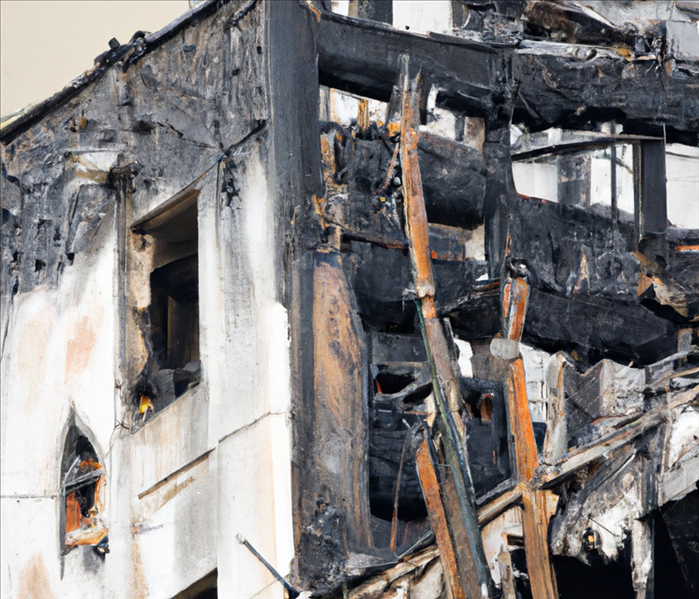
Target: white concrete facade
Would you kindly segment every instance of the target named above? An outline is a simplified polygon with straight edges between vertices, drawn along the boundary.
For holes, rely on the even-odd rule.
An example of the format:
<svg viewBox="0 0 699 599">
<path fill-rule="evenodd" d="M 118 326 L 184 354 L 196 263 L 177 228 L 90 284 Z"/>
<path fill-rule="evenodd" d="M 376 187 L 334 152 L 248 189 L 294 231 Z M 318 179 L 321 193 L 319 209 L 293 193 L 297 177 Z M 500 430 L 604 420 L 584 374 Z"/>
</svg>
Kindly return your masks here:
<svg viewBox="0 0 699 599">
<path fill-rule="evenodd" d="M 222 164 L 215 162 L 217 150 L 198 147 L 199 161 L 164 154 L 159 159 L 166 167 L 150 190 L 138 179 L 128 197 L 111 203 L 96 229 L 54 283 L 38 284 L 2 301 L 2 564 L 0 596 L 4 599 L 193 597 L 203 589 L 187 589 L 207 577 L 217 585 L 218 597 L 284 597 L 282 586 L 236 537 L 243 536 L 283 575 L 288 575 L 293 552 L 291 493 L 290 348 L 287 310 L 279 301 L 274 209 L 277 191 L 270 185 L 273 152 L 267 139 L 254 139 L 237 160 L 239 193 L 233 206 L 222 205 L 219 186 Z M 143 366 L 144 341 L 129 319 L 150 304 L 149 274 L 154 264 L 153 239 L 130 231 L 133 221 L 155 212 L 197 178 L 200 383 L 143 423 L 131 417 L 133 373 Z M 109 553 L 101 558 L 90 545 L 61 552 L 65 506 L 61 465 L 70 426 L 89 438 L 106 473 L 106 498 L 102 518 L 109 530 Z M 137 139 L 129 132 L 87 165 L 91 142 L 72 141 L 77 167 L 57 162 L 73 179 L 64 188 L 54 179 L 45 184 L 49 194 L 60 190 L 66 203 L 74 191 L 106 182 L 111 168 L 131 162 L 143 163 Z M 142 83 L 110 72 L 48 118 L 58 121 L 81 109 L 85 119 L 116 130 L 109 119 L 124 118 L 124 105 L 109 106 L 125 87 Z M 191 37 L 208 36 L 208 27 L 218 35 L 239 6 L 235 2 L 214 13 Z M 226 146 L 240 138 L 248 125 L 241 110 L 232 105 L 228 123 L 222 125 Z M 246 35 L 265 39 L 264 4 L 260 3 L 243 29 Z M 25 182 L 40 176 L 34 166 L 3 156 L 7 169 Z M 42 121 L 31 135 L 53 135 L 56 153 L 64 143 L 61 127 Z M 164 43 L 146 61 L 168 60 L 178 52 L 182 39 Z M 207 69 L 221 68 L 227 52 L 213 39 Z M 160 100 L 135 97 L 135 110 L 162 110 Z M 199 116 L 205 115 L 221 93 L 207 90 L 211 97 Z M 203 69 L 189 77 L 209 76 Z"/>
</svg>

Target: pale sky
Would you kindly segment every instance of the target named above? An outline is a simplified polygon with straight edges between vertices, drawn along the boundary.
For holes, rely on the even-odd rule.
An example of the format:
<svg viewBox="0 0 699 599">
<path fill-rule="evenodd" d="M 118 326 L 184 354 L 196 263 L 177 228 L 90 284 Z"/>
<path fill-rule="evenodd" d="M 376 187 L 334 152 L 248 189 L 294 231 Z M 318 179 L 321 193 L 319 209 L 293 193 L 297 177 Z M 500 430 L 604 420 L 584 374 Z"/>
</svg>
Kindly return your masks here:
<svg viewBox="0 0 699 599">
<path fill-rule="evenodd" d="M 28 105 L 42 101 L 61 89 L 77 76 L 93 66 L 94 57 L 109 49 L 108 41 L 115 36 L 121 43 L 127 43 L 137 30 L 155 32 L 189 9 L 189 0 L 0 0 L 0 115 L 5 116 Z"/>
</svg>

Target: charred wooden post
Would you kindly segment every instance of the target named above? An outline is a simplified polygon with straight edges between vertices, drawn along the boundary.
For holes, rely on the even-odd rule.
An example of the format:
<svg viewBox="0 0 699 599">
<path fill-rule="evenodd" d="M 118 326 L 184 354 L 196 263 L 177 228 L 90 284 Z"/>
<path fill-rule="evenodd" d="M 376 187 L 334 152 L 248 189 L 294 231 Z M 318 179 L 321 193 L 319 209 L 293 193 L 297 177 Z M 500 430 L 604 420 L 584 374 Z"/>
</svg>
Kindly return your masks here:
<svg viewBox="0 0 699 599">
<path fill-rule="evenodd" d="M 449 467 L 444 473 L 442 507 L 436 505 L 432 489 L 435 482 L 429 466 L 436 467 L 423 456 L 419 466 L 420 475 L 432 499 L 427 505 L 437 512 L 432 518 L 439 530 L 446 526 L 448 534 L 442 532 L 438 538 L 445 547 L 445 570 L 454 565 L 448 557 L 453 551 L 458 571 L 449 573 L 453 597 L 490 597 L 492 583 L 485 559 L 472 493 L 472 483 L 464 451 L 464 430 L 459 411 L 462 403 L 460 388 L 455 376 L 442 325 L 437 317 L 434 295 L 435 291 L 426 214 L 417 150 L 418 144 L 420 75 L 410 78 L 409 58 L 404 55 L 402 69 L 403 97 L 401 127 L 401 159 L 404 182 L 404 204 L 406 228 L 422 332 L 433 378 L 433 386 L 437 407 L 434 429 L 440 431 L 446 461 Z"/>
<path fill-rule="evenodd" d="M 535 470 L 539 465 L 536 446 L 527 397 L 526 381 L 523 360 L 518 347 L 523 332 L 529 292 L 526 266 L 509 261 L 506 266 L 506 283 L 502 289 L 503 315 L 505 327 L 503 343 L 512 347 L 505 349 L 513 357 L 509 365 L 508 382 L 510 414 L 510 428 L 514 436 L 519 480 L 523 482 L 522 497 L 524 511 L 522 524 L 527 561 L 533 596 L 538 599 L 553 599 L 558 596 L 553 569 L 550 562 L 547 538 L 548 530 L 548 520 L 546 508 L 546 492 L 538 490 L 531 484 Z"/>
</svg>

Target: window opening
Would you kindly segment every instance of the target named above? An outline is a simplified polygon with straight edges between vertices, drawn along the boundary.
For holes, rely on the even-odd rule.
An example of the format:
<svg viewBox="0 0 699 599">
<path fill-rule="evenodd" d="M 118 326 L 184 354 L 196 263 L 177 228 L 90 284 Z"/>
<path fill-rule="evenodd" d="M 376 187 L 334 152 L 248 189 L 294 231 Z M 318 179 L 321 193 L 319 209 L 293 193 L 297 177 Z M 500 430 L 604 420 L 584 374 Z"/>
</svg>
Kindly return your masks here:
<svg viewBox="0 0 699 599">
<path fill-rule="evenodd" d="M 374 124 L 379 127 L 383 126 L 388 120 L 388 103 L 337 89 L 320 85 L 320 95 L 319 116 L 321 121 L 331 121 L 339 124 L 346 128 L 358 128 L 363 130 Z"/>
<path fill-rule="evenodd" d="M 135 404 L 142 424 L 150 417 L 199 384 L 201 371 L 199 351 L 199 297 L 197 204 L 198 190 L 184 190 L 148 219 L 139 220 L 131 226 L 136 232 L 149 235 L 152 239 L 153 267 L 149 276 L 150 302 L 143 331 L 150 358 L 137 380 Z"/>
<path fill-rule="evenodd" d="M 553 151 L 519 159 L 515 156 L 513 162 L 513 173 L 516 190 L 522 195 L 587 209 L 607 217 L 630 222 L 634 221 L 634 170 L 633 145 L 629 143 L 609 143 L 607 147 L 561 151 Z"/>
<path fill-rule="evenodd" d="M 93 446 L 85 436 L 80 435 L 74 427 L 66 444 L 66 451 L 64 457 L 64 465 L 69 464 L 63 483 L 64 513 L 65 517 L 63 545 L 65 553 L 79 546 L 93 546 L 98 553 L 103 555 L 109 552 L 108 537 L 108 530 L 103 521 L 106 478 L 104 469 Z"/>
<path fill-rule="evenodd" d="M 685 229 L 699 229 L 699 148 L 678 144 L 668 144 L 666 148 L 667 198 L 667 215 L 670 226 Z"/>
</svg>

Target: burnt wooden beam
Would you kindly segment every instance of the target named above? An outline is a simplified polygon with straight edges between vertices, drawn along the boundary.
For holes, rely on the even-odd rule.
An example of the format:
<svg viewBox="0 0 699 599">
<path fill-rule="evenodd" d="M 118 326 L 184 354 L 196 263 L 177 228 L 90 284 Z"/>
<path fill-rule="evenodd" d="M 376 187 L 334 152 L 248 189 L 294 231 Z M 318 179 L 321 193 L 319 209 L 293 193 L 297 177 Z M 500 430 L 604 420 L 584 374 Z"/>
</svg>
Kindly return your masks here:
<svg viewBox="0 0 699 599">
<path fill-rule="evenodd" d="M 533 288 L 531 293 L 529 310 L 524 332 L 524 340 L 550 351 L 575 349 L 591 362 L 606 357 L 620 361 L 632 361 L 643 365 L 653 363 L 675 352 L 677 345 L 677 329 L 673 323 L 656 315 L 637 302 L 620 299 L 616 300 L 593 296 L 561 297 L 552 293 Z M 597 323 L 603 319 L 606 326 L 600 327 Z"/>
<path fill-rule="evenodd" d="M 574 129 L 601 121 L 616 120 L 625 125 L 625 132 L 666 137 L 668 141 L 695 145 L 699 144 L 699 86 L 695 72 L 666 62 L 624 59 L 622 55 L 612 56 L 610 50 L 590 47 L 579 59 L 581 52 L 573 46 L 544 44 L 518 50 L 513 57 L 513 76 L 519 89 L 513 121 L 521 123 L 533 131 L 554 127 Z"/>
<path fill-rule="evenodd" d="M 277 280 L 277 298 L 290 308 L 293 402 L 292 498 L 295 553 L 291 574 L 294 586 L 328 593 L 348 577 L 346 569 L 351 553 L 369 554 L 371 542 L 368 484 L 367 370 L 366 343 L 352 290 L 343 274 L 341 254 L 329 245 L 314 211 L 314 197 L 322 195 L 320 136 L 318 117 L 319 97 L 316 42 L 318 24 L 314 13 L 298 2 L 266 2 L 267 16 L 267 51 L 271 100 L 274 171 L 270 182 L 274 195 L 275 244 L 279 271 L 288 273 Z"/>
<path fill-rule="evenodd" d="M 502 311 L 504 318 L 504 343 L 517 348 L 516 357 L 510 361 L 508 375 L 510 431 L 513 436 L 517 460 L 517 470 L 522 490 L 523 512 L 522 523 L 528 571 L 533 596 L 539 599 L 553 599 L 558 596 L 554 572 L 551 564 L 547 539 L 548 523 L 545 492 L 530 486 L 533 477 L 538 464 L 537 451 L 529 408 L 523 359 L 518 350 L 518 345 L 522 337 L 530 289 L 523 272 L 515 271 L 508 275 L 506 284 L 502 286 Z M 513 271 L 515 267 L 509 265 L 505 267 Z M 513 351 L 505 349 L 505 354 Z"/>
<path fill-rule="evenodd" d="M 435 288 L 429 240 L 428 224 L 418 156 L 420 87 L 422 83 L 420 74 L 410 78 L 410 58 L 404 55 L 401 59 L 402 83 L 401 139 L 400 143 L 403 180 L 405 223 L 421 328 L 428 360 L 431 370 L 436 409 L 428 410 L 427 424 L 440 434 L 446 463 L 449 467 L 442 480 L 442 500 L 438 506 L 444 511 L 444 524 L 433 514 L 433 522 L 445 525 L 449 534 L 449 543 L 443 546 L 446 552 L 453 548 L 456 559 L 456 571 L 451 581 L 453 597 L 488 597 L 492 589 L 492 581 L 486 559 L 476 513 L 472 481 L 464 450 L 465 429 L 459 412 L 463 401 L 446 337 L 437 313 L 434 297 Z M 446 560 L 445 571 L 451 566 Z"/>
<path fill-rule="evenodd" d="M 441 495 L 439 483 L 427 439 L 423 441 L 416 454 L 416 464 L 428 511 L 430 522 L 435 534 L 440 552 L 440 557 L 443 567 L 449 599 L 465 599 L 464 587 L 459 584 L 460 578 L 456 556 L 456 549 L 451 536 L 446 514 Z"/>
<path fill-rule="evenodd" d="M 474 116 L 490 115 L 497 103 L 493 99 L 509 95 L 507 51 L 449 36 L 426 36 L 409 33 L 376 22 L 360 20 L 324 12 L 320 23 L 318 41 L 320 84 L 389 102 L 394 86 L 399 83 L 400 67 L 400 55 L 410 55 L 411 70 L 422 72 L 428 92 L 432 84 L 440 88 L 444 97 L 458 104 L 462 110 Z"/>
</svg>

